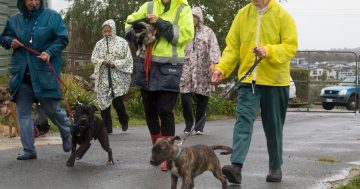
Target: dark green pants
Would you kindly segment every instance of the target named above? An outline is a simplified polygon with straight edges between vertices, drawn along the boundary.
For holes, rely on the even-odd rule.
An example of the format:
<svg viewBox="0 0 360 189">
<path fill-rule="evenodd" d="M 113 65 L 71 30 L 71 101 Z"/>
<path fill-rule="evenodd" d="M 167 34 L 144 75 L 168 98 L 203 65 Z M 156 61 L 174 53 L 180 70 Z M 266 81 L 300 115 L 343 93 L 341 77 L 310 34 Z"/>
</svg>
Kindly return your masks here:
<svg viewBox="0 0 360 189">
<path fill-rule="evenodd" d="M 261 115 L 263 127 L 266 136 L 269 159 L 269 168 L 277 168 L 281 166 L 283 162 L 282 157 L 282 149 L 283 127 L 286 115 L 289 95 L 289 87 L 256 86 L 254 95 L 250 84 L 243 84 L 238 87 L 237 108 L 237 119 L 234 127 L 233 136 L 233 152 L 231 156 L 231 162 L 236 163 L 243 164 L 246 158 L 246 156 L 249 150 L 253 128 L 253 124 L 255 120 L 257 111 L 261 108 Z"/>
</svg>

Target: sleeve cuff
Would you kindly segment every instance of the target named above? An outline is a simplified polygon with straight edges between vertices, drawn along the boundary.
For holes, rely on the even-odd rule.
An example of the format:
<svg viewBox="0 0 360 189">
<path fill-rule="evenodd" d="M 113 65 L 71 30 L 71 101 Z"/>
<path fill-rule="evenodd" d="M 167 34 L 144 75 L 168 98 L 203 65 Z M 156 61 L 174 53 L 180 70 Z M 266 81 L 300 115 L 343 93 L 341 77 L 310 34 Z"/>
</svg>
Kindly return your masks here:
<svg viewBox="0 0 360 189">
<path fill-rule="evenodd" d="M 9 49 L 10 47 L 11 49 L 11 44 L 14 38 L 10 37 L 7 37 L 5 40 L 5 42 Z"/>
<path fill-rule="evenodd" d="M 51 57 L 53 57 L 53 54 L 48 50 L 43 51 L 46 53 Z"/>
<path fill-rule="evenodd" d="M 272 54 L 272 49 L 270 45 L 267 45 L 264 47 L 266 51 L 266 55 L 265 58 L 271 58 Z"/>
</svg>

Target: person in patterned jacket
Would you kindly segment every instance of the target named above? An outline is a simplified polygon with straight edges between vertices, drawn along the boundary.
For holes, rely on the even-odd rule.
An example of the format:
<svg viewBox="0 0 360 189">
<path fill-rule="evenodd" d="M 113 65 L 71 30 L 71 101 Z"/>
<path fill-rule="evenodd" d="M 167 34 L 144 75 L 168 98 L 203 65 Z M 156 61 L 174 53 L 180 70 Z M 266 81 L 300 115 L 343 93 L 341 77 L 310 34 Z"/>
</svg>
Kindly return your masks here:
<svg viewBox="0 0 360 189">
<path fill-rule="evenodd" d="M 116 35 L 116 28 L 114 20 L 111 19 L 104 22 L 102 26 L 103 38 L 97 42 L 92 54 L 91 60 L 95 65 L 94 73 L 95 77 L 95 90 L 97 94 L 97 99 L 98 105 L 101 111 L 101 115 L 108 132 L 108 133 L 112 133 L 111 103 L 114 105 L 123 131 L 127 131 L 128 127 L 129 116 L 127 115 L 123 101 L 123 97 L 129 90 L 131 79 L 131 75 L 133 71 L 133 61 L 131 51 L 126 40 Z"/>
<path fill-rule="evenodd" d="M 180 81 L 180 89 L 182 100 L 183 114 L 186 126 L 184 133 L 187 134 L 191 131 L 194 122 L 192 106 L 193 96 L 195 99 L 196 104 L 195 119 L 195 131 L 197 135 L 202 135 L 205 123 L 205 118 L 199 124 L 199 122 L 204 115 L 206 110 L 210 93 L 213 91 L 214 87 L 211 83 L 211 76 L 210 71 L 219 60 L 221 55 L 216 36 L 212 30 L 203 24 L 203 15 L 200 7 L 194 7 L 192 10 L 195 29 L 195 37 L 189 44 L 185 50 L 185 61 Z"/>
</svg>

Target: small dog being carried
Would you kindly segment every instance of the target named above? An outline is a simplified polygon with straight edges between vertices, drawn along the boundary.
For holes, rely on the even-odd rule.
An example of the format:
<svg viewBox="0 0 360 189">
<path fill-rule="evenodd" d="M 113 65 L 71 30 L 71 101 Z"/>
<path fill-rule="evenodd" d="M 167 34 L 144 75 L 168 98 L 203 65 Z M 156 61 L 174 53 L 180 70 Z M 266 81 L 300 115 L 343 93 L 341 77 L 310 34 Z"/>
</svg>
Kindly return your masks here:
<svg viewBox="0 0 360 189">
<path fill-rule="evenodd" d="M 133 26 L 132 27 L 132 28 L 137 39 L 136 43 L 135 41 L 134 43 L 137 49 L 136 55 L 139 56 L 141 52 L 146 50 L 146 46 L 150 44 L 155 42 L 159 37 L 157 34 L 157 31 L 155 27 L 150 23 L 148 18 L 144 18 L 134 21 L 127 23 Z"/>
<path fill-rule="evenodd" d="M 67 162 L 66 165 L 70 167 L 74 167 L 75 160 L 80 160 L 84 155 L 91 145 L 91 140 L 94 139 L 94 140 L 98 139 L 100 143 L 102 148 L 108 153 L 108 159 L 107 164 L 114 164 L 112 153 L 112 149 L 110 147 L 108 135 L 105 127 L 102 120 L 99 117 L 95 116 L 95 111 L 98 109 L 94 106 L 80 105 L 76 105 L 75 109 L 74 118 L 74 124 L 71 128 L 72 142 L 72 149 L 70 157 Z M 76 148 L 78 143 L 80 146 L 77 150 Z"/>
<path fill-rule="evenodd" d="M 0 126 L 0 134 L 10 137 L 15 137 L 19 136 L 19 127 L 16 112 L 16 104 L 12 102 L 11 103 L 10 94 L 7 88 L 0 86 L 0 109 L 1 115 L 3 119 L 3 126 L 1 123 Z M 6 135 L 4 125 L 7 126 L 8 128 L 8 132 Z M 10 117 L 12 117 L 12 124 L 10 124 Z M 15 127 L 14 131 L 13 127 Z"/>
<path fill-rule="evenodd" d="M 188 147 L 181 148 L 176 144 L 174 144 L 174 140 L 180 140 L 180 136 L 176 136 L 170 140 L 163 139 L 159 139 L 154 145 L 152 149 L 152 155 L 150 160 L 150 164 L 156 166 L 160 165 L 163 161 L 168 161 L 168 167 L 171 171 L 171 188 L 176 189 L 178 178 L 179 176 L 182 180 L 182 189 L 189 189 L 194 187 L 194 178 L 199 175 L 206 171 L 211 171 L 215 177 L 221 181 L 223 189 L 227 189 L 227 181 L 225 177 L 222 173 L 219 160 L 216 155 L 214 151 L 220 149 L 225 151 L 220 153 L 222 155 L 232 154 L 232 148 L 226 146 L 216 145 L 212 146 L 202 145 L 196 145 Z"/>
</svg>

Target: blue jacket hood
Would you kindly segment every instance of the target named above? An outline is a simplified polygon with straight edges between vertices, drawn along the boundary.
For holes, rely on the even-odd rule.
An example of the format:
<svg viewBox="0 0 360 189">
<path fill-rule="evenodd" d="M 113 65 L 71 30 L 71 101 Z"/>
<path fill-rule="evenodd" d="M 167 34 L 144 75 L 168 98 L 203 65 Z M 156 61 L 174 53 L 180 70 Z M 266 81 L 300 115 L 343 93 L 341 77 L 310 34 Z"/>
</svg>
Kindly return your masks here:
<svg viewBox="0 0 360 189">
<path fill-rule="evenodd" d="M 32 16 L 42 12 L 43 11 L 45 7 L 44 6 L 44 0 L 40 0 L 40 8 L 36 10 L 29 12 L 26 7 L 25 4 L 25 0 L 18 0 L 17 3 L 17 7 L 21 13 L 22 13 L 27 17 L 32 17 Z"/>
</svg>

